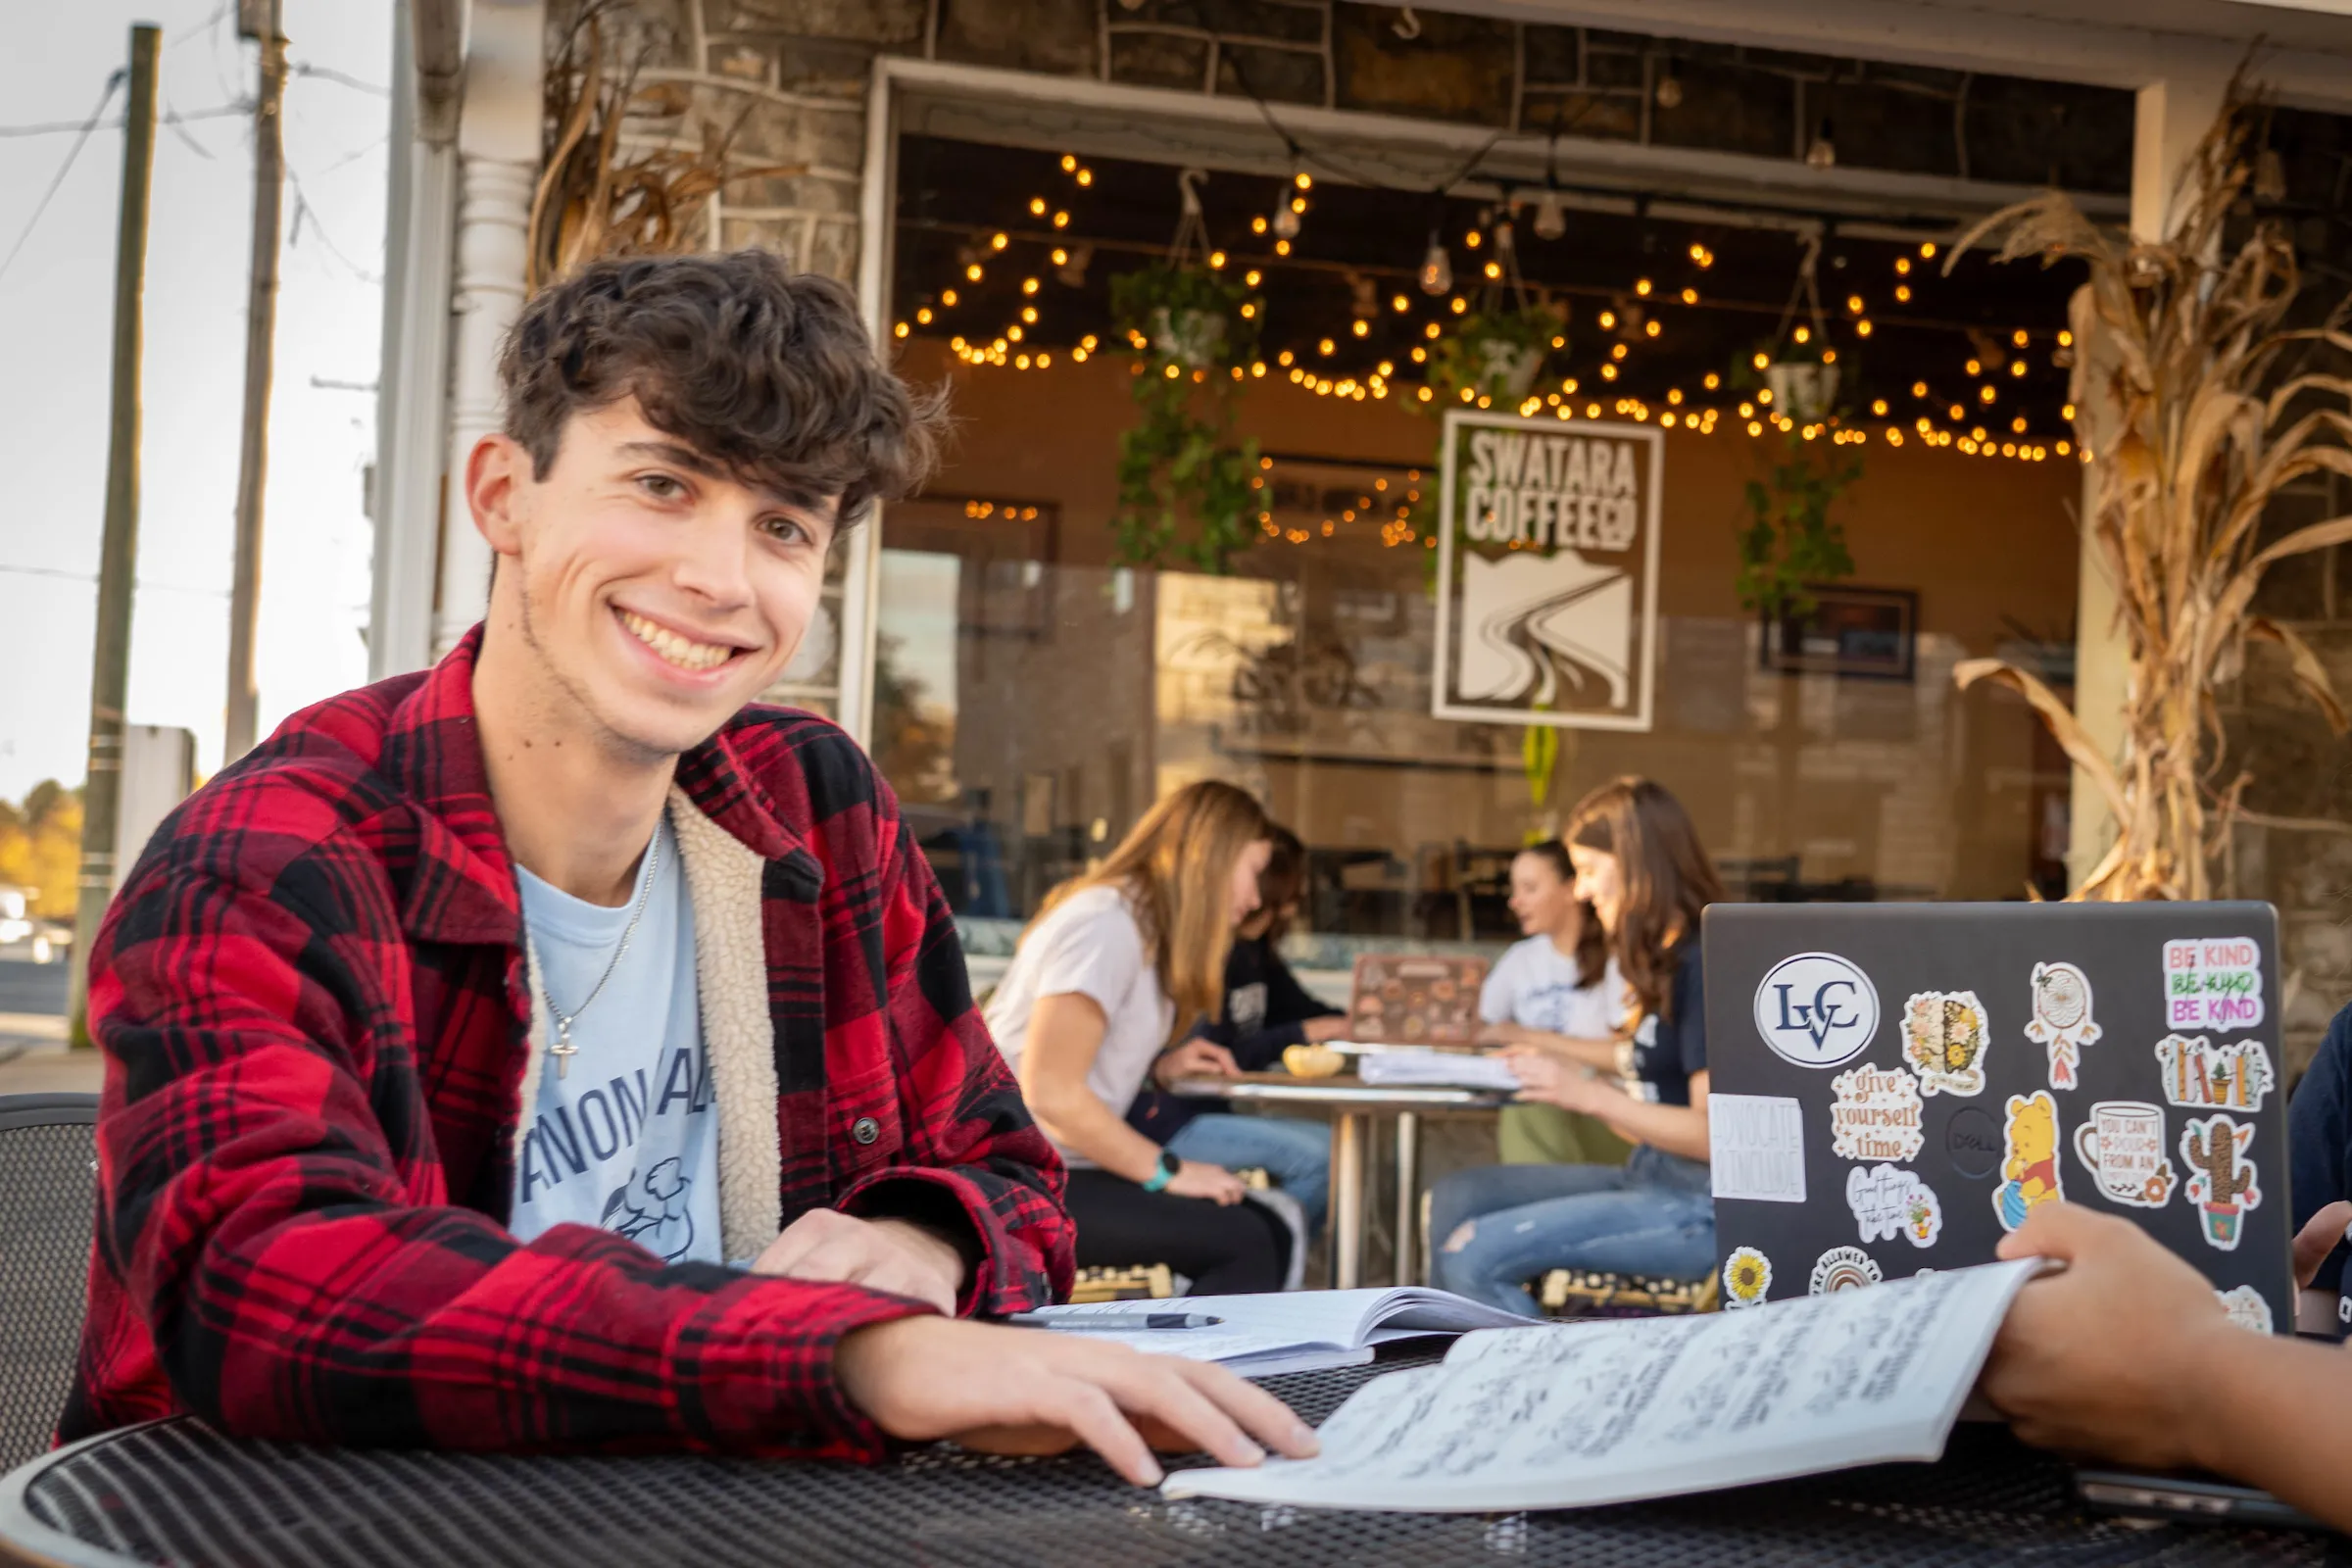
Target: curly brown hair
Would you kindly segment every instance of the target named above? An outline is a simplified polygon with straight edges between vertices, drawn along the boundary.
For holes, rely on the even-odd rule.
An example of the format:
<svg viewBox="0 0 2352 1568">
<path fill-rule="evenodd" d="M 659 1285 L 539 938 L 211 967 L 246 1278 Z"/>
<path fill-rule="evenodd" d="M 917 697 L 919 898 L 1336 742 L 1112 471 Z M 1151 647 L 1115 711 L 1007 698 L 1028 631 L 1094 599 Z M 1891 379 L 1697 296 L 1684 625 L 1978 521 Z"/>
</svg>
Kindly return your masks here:
<svg viewBox="0 0 2352 1568">
<path fill-rule="evenodd" d="M 915 394 L 879 361 L 848 288 L 819 274 L 790 274 L 770 253 L 744 250 L 722 255 L 612 258 L 592 263 L 528 301 L 503 345 L 499 366 L 507 434 L 530 454 L 537 478 L 551 470 L 571 417 L 633 397 L 652 425 L 687 444 L 740 482 L 799 499 L 839 494 L 837 527 L 847 528 L 876 500 L 900 498 L 919 488 L 934 466 L 946 421 L 944 390 Z"/>
</svg>

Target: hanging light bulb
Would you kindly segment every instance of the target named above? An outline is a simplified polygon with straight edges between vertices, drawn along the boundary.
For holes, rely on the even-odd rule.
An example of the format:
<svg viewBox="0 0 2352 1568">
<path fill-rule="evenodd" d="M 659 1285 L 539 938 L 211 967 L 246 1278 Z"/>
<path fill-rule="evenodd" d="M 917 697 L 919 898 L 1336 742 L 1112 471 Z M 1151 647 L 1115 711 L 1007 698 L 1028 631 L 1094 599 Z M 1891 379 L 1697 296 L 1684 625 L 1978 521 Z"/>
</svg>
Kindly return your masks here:
<svg viewBox="0 0 2352 1568">
<path fill-rule="evenodd" d="M 1418 285 L 1424 293 L 1433 296 L 1441 296 L 1449 292 L 1454 281 L 1449 256 L 1437 231 L 1433 229 L 1418 273 Z"/>
<path fill-rule="evenodd" d="M 1804 161 L 1810 167 L 1824 169 L 1835 167 L 1837 159 L 1832 123 L 1826 117 L 1819 123 L 1818 129 L 1807 148 Z"/>
<path fill-rule="evenodd" d="M 1301 225 L 1299 216 L 1293 206 L 1287 203 L 1278 207 L 1274 215 L 1271 226 L 1277 237 L 1285 240 L 1297 238 Z"/>
<path fill-rule="evenodd" d="M 1539 196 L 1533 226 L 1539 237 L 1547 241 L 1556 240 L 1562 237 L 1566 227 L 1564 211 L 1559 192 L 1547 188 Z"/>
</svg>

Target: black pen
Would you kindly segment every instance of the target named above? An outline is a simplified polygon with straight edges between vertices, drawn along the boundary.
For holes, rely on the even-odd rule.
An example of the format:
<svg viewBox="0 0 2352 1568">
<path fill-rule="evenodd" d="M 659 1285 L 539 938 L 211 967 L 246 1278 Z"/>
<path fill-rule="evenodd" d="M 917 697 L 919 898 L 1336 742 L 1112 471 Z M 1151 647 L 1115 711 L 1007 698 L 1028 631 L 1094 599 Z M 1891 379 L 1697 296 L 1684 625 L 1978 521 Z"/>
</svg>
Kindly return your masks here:
<svg viewBox="0 0 2352 1568">
<path fill-rule="evenodd" d="M 1012 1325 L 1088 1332 L 1118 1332 L 1194 1329 L 1220 1326 L 1224 1320 L 1219 1317 L 1188 1312 L 1157 1312 L 1127 1314 L 1051 1315 L 1033 1312 L 1014 1314 L 1004 1320 Z"/>
</svg>

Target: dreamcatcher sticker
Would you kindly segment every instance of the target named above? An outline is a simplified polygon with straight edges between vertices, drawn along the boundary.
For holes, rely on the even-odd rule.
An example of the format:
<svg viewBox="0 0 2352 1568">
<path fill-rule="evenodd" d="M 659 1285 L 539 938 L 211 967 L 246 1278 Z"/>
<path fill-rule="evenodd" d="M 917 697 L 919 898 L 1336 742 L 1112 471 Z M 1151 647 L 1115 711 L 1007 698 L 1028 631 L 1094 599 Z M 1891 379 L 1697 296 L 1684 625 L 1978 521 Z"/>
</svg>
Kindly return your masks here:
<svg viewBox="0 0 2352 1568">
<path fill-rule="evenodd" d="M 2090 982 L 2080 967 L 2070 962 L 2036 962 L 2032 973 L 2032 1018 L 2025 1028 L 2027 1038 L 2044 1046 L 2048 1054 L 2048 1084 L 2054 1091 L 2077 1088 L 2082 1048 L 2097 1042 L 2103 1032 L 2093 1017 L 2093 996 Z"/>
</svg>

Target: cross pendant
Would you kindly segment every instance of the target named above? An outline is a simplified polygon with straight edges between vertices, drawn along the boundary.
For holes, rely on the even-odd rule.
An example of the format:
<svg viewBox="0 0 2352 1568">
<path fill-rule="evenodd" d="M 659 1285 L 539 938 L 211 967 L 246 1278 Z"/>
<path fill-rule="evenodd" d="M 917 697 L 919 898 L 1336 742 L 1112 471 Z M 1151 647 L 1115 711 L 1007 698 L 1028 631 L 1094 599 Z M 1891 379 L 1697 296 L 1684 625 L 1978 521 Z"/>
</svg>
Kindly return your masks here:
<svg viewBox="0 0 2352 1568">
<path fill-rule="evenodd" d="M 557 1059 L 559 1079 L 567 1077 L 569 1060 L 578 1049 L 570 1043 L 570 1025 L 568 1020 L 558 1020 L 558 1040 L 549 1048 L 550 1054 Z"/>
</svg>

